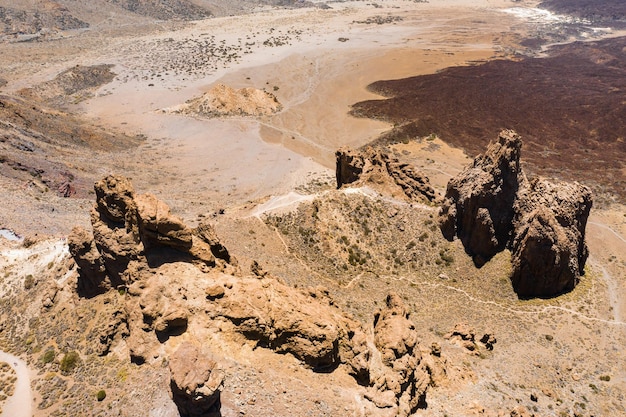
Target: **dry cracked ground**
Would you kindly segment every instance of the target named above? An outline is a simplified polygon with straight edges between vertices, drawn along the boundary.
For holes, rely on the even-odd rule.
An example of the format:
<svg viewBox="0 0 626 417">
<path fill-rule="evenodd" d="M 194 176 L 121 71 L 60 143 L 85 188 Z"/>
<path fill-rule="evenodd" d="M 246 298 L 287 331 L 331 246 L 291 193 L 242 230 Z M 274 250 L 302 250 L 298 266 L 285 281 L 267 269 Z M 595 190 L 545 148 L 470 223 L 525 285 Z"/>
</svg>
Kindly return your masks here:
<svg viewBox="0 0 626 417">
<path fill-rule="evenodd" d="M 626 217 L 623 121 L 624 11 L 621 2 L 470 0 L 288 1 L 236 1 L 188 0 L 148 1 L 0 0 L 0 412 L 4 416 L 176 416 L 180 415 L 267 416 L 609 416 L 626 414 Z M 522 135 L 521 164 L 526 175 L 579 183 L 593 191 L 593 206 L 585 227 L 589 256 L 575 288 L 555 297 L 520 298 L 511 284 L 518 256 L 512 244 L 478 269 L 460 239 L 446 240 L 440 231 L 439 212 L 448 183 L 498 138 L 499 130 L 514 128 Z M 360 149 L 371 157 L 354 163 L 369 176 L 337 188 L 336 160 L 338 149 Z"/>
</svg>

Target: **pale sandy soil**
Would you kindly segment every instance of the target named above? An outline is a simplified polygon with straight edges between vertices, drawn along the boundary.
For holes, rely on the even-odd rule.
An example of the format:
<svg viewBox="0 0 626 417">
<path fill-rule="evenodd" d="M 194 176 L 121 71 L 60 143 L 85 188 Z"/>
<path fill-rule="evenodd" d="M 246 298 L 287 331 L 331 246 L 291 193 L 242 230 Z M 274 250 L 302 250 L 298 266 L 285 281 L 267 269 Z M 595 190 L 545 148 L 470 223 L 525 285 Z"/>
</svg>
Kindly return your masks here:
<svg viewBox="0 0 626 417">
<path fill-rule="evenodd" d="M 13 395 L 8 398 L 2 409 L 1 416 L 22 417 L 32 417 L 32 395 L 30 387 L 30 380 L 29 369 L 24 361 L 13 355 L 0 351 L 0 362 L 6 362 L 11 366 L 16 373 L 17 379 L 15 383 L 15 390 Z"/>
<path fill-rule="evenodd" d="M 509 32 L 518 23 L 516 19 L 495 9 L 509 6 L 507 1 L 477 3 L 466 1 L 418 3 L 391 0 L 378 9 L 360 2 L 337 3 L 332 10 L 307 9 L 301 10 L 262 12 L 249 16 L 197 22 L 181 30 L 127 40 L 121 39 L 107 49 L 80 58 L 79 63 L 114 62 L 117 80 L 102 88 L 97 97 L 82 105 L 83 111 L 103 124 L 117 126 L 123 131 L 147 134 L 148 142 L 133 158 L 156 165 L 167 172 L 166 176 L 150 172 L 133 175 L 138 188 L 159 188 L 175 207 L 177 200 L 198 201 L 193 196 L 221 199 L 226 205 L 241 204 L 269 195 L 284 193 L 333 167 L 335 150 L 342 145 L 359 146 L 369 142 L 390 126 L 385 123 L 347 116 L 350 105 L 360 100 L 376 97 L 364 89 L 368 84 L 380 79 L 430 73 L 451 65 L 459 65 L 504 54 L 502 32 Z M 250 86 L 274 92 L 285 107 L 278 115 L 258 119 L 195 120 L 157 111 L 200 95 L 218 81 L 236 88 Z M 160 77 L 146 79 L 153 57 L 166 57 L 177 52 L 157 40 L 172 38 L 175 42 L 215 35 L 218 44 L 233 45 L 241 38 L 257 45 L 237 63 L 216 62 L 213 70 L 188 76 L 162 70 Z M 400 16 L 404 20 L 381 25 L 356 23 L 370 16 Z M 281 33 L 292 44 L 272 47 L 262 45 L 261 41 Z M 118 56 L 119 50 L 135 52 L 132 60 Z"/>
</svg>

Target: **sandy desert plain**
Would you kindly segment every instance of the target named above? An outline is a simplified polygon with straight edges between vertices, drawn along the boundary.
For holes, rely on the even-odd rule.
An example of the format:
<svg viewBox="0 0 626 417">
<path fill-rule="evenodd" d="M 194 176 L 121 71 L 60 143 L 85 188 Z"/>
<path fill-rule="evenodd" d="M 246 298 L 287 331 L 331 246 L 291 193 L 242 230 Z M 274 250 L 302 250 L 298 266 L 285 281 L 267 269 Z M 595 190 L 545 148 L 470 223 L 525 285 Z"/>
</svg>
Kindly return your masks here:
<svg viewBox="0 0 626 417">
<path fill-rule="evenodd" d="M 0 36 L 0 180 L 0 354 L 1 416 L 176 416 L 180 415 L 265 416 L 626 416 L 626 203 L 623 197 L 589 183 L 595 202 L 586 228 L 590 257 L 580 282 L 573 291 L 552 298 L 519 299 L 509 284 L 510 254 L 505 251 L 477 270 L 458 241 L 447 242 L 437 227 L 437 203 L 408 201 L 365 186 L 335 189 L 335 151 L 342 146 L 358 148 L 373 142 L 394 126 L 387 121 L 351 116 L 353 104 L 382 97 L 368 88 L 372 82 L 439 73 L 445 68 L 550 54 L 548 48 L 531 50 L 523 40 L 540 37 L 562 44 L 577 40 L 615 38 L 625 33 L 608 26 L 563 34 L 563 27 L 578 20 L 537 9 L 539 2 L 523 0 L 408 0 L 284 2 L 282 6 L 246 2 L 195 1 L 216 15 L 201 20 L 160 19 L 131 12 L 118 6 L 130 2 L 28 1 L 19 6 L 3 0 L 0 8 L 64 10 L 89 26 Z M 136 194 L 151 193 L 171 207 L 171 212 L 191 228 L 208 221 L 237 263 L 216 273 L 185 262 L 166 262 L 149 268 L 151 274 L 172 277 L 172 287 L 192 301 L 202 284 L 256 275 L 301 293 L 327 293 L 333 307 L 349 315 L 372 338 L 372 322 L 391 291 L 405 303 L 430 377 L 424 404 L 412 410 L 370 399 L 371 384 L 359 384 L 342 363 L 328 371 L 306 365 L 302 359 L 260 342 L 226 319 L 215 320 L 206 306 L 186 305 L 185 330 L 159 340 L 145 361 L 131 361 L 133 295 L 119 287 L 89 298 L 77 294 L 78 272 L 68 248 L 68 237 L 76 225 L 91 231 L 90 211 L 96 199 L 92 184 L 110 174 L 131 178 Z M 170 358 L 185 342 L 211 354 L 223 375 L 218 404 L 205 414 L 186 411 L 172 400 Z M 441 197 L 448 181 L 476 157 L 432 134 L 381 145 L 386 152 L 422 171 Z M 249 115 L 182 114 L 175 109 L 222 84 L 234 89 L 249 87 L 273 94 L 281 106 L 279 111 Z M 471 346 L 450 334 L 458 323 L 471 330 Z M 76 68 L 89 69 L 81 75 L 55 83 L 55 76 Z M 498 340 L 492 344 L 478 341 L 484 333 Z M 98 351 L 103 335 L 109 338 L 106 351 Z M 269 274 L 249 272 L 253 262 Z M 617 153 L 614 159 L 623 166 L 626 155 Z M 353 263 L 354 252 L 368 255 Z M 528 174 L 540 172 L 530 164 Z M 279 309 L 270 314 L 291 314 Z"/>
</svg>

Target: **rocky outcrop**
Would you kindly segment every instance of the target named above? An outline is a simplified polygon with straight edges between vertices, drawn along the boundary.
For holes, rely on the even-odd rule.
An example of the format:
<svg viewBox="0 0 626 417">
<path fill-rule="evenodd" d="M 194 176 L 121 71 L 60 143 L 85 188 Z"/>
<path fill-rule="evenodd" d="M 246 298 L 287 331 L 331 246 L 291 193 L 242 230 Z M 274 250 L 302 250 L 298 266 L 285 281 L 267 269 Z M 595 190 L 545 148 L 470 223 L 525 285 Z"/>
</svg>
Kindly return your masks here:
<svg viewBox="0 0 626 417">
<path fill-rule="evenodd" d="M 178 218 L 172 215 L 168 206 L 151 194 L 145 194 L 136 197 L 135 201 L 137 205 L 138 213 L 139 226 L 144 244 L 148 246 L 153 245 L 165 245 L 183 251 L 189 251 L 192 245 L 192 231 Z"/>
<path fill-rule="evenodd" d="M 136 316 L 141 318 L 141 327 L 143 331 L 154 331 L 160 340 L 168 339 L 169 335 L 181 333 L 186 330 L 190 313 L 188 309 L 184 306 L 184 300 L 182 290 L 177 287 L 176 282 L 168 277 L 158 276 L 154 276 L 149 278 L 146 283 L 139 281 L 132 284 L 128 290 L 129 295 L 137 297 L 137 299 L 129 299 L 130 303 L 139 307 L 137 310 L 142 314 Z"/>
<path fill-rule="evenodd" d="M 101 256 L 96 247 L 93 236 L 90 232 L 81 227 L 75 227 L 68 237 L 68 245 L 70 253 L 74 259 L 80 271 L 80 276 L 78 283 L 77 291 L 80 296 L 87 297 L 91 297 L 106 291 L 111 287 L 110 283 L 107 279 L 106 270 Z"/>
<path fill-rule="evenodd" d="M 327 291 L 322 288 L 311 290 L 307 293 L 288 287 L 272 278 L 267 276 L 233 280 L 227 277 L 220 283 L 224 288 L 219 297 L 211 297 L 214 306 L 206 311 L 214 318 L 225 318 L 233 324 L 236 330 L 250 339 L 259 341 L 259 345 L 281 353 L 290 353 L 315 370 L 327 372 L 343 364 L 360 385 L 368 387 L 366 396 L 377 408 L 388 409 L 396 416 L 407 416 L 419 408 L 426 406 L 426 391 L 431 382 L 430 369 L 423 360 L 418 340 L 418 334 L 406 308 L 399 297 L 393 293 L 387 297 L 386 307 L 376 314 L 372 331 L 368 332 L 335 306 Z"/>
<path fill-rule="evenodd" d="M 464 323 L 459 323 L 455 325 L 454 329 L 445 335 L 444 334 L 444 339 L 448 340 L 458 345 L 463 348 L 468 352 L 478 355 L 475 330 Z"/>
<path fill-rule="evenodd" d="M 369 147 L 364 150 L 355 150 L 347 148 L 341 148 L 336 153 L 336 171 L 337 189 L 347 184 L 364 185 L 372 186 L 380 191 L 389 192 L 393 195 L 402 196 L 413 201 L 418 201 L 422 200 L 433 201 L 437 198 L 436 192 L 430 185 L 428 178 L 407 164 L 402 163 L 382 151 Z"/>
<path fill-rule="evenodd" d="M 521 138 L 511 131 L 505 131 L 500 134 L 497 142 L 490 144 L 484 155 L 479 155 L 470 166 L 466 167 L 461 173 L 449 181 L 445 197 L 441 208 L 439 220 L 440 228 L 445 238 L 452 241 L 456 235 L 461 240 L 467 253 L 471 256 L 476 266 L 481 267 L 494 256 L 506 248 L 511 236 L 514 214 L 513 206 L 520 186 L 524 186 L 526 180 L 520 165 Z"/>
<path fill-rule="evenodd" d="M 233 280 L 226 278 L 221 282 L 225 290 L 224 295 L 214 300 L 214 309 L 209 313 L 215 317 L 223 317 L 233 323 L 237 331 L 254 340 L 258 340 L 260 345 L 282 353 L 290 353 L 315 370 L 331 370 L 343 363 L 349 365 L 352 373 L 367 381 L 367 366 L 369 355 L 364 334 L 357 324 L 338 309 L 324 290 L 312 290 L 306 294 L 287 286 L 268 276 L 268 275 Z"/>
<path fill-rule="evenodd" d="M 184 104 L 163 110 L 168 112 L 208 118 L 228 116 L 251 116 L 256 117 L 270 115 L 278 112 L 282 110 L 282 106 L 275 95 L 266 91 L 249 87 L 238 89 L 234 89 L 223 84 L 218 84 L 200 97 L 189 100 Z"/>
<path fill-rule="evenodd" d="M 440 211 L 439 224 L 444 237 L 451 241 L 455 236 L 459 238 L 476 266 L 480 267 L 499 252 L 507 248 L 512 252 L 513 271 L 511 279 L 516 292 L 520 297 L 551 296 L 573 289 L 583 272 L 588 253 L 585 241 L 585 227 L 592 203 L 591 194 L 588 188 L 578 184 L 553 183 L 540 179 L 527 180 L 520 164 L 521 139 L 514 131 L 502 131 L 496 143 L 490 144 L 485 154 L 477 157 L 474 162 L 448 183 L 446 195 Z"/>
<path fill-rule="evenodd" d="M 210 355 L 188 342 L 184 342 L 171 356 L 169 362 L 169 367 L 171 375 L 171 387 L 173 399 L 178 408 L 181 417 L 195 417 L 215 415 L 219 415 L 221 389 L 223 385 L 224 375 Z"/>
<path fill-rule="evenodd" d="M 209 245 L 211 252 L 215 258 L 220 259 L 227 263 L 235 265 L 236 261 L 230 254 L 227 248 L 222 244 L 213 227 L 208 222 L 201 222 L 194 231 L 194 235 L 198 237 L 207 244 Z"/>
<path fill-rule="evenodd" d="M 392 408 L 394 416 L 407 416 L 413 414 L 419 408 L 426 408 L 426 392 L 431 380 L 427 367 L 423 361 L 418 341 L 418 334 L 406 308 L 398 295 L 390 293 L 386 300 L 386 306 L 374 316 L 374 342 L 380 358 L 380 369 L 373 370 L 372 384 L 373 390 L 367 396 L 380 408 Z"/>
<path fill-rule="evenodd" d="M 588 188 L 576 183 L 552 183 L 539 179 L 533 179 L 518 197 L 515 207 L 516 217 L 514 222 L 515 233 L 512 245 L 512 253 L 513 271 L 511 279 L 513 287 L 517 294 L 525 297 L 551 295 L 572 290 L 578 282 L 580 276 L 584 274 L 584 266 L 588 256 L 588 249 L 585 243 L 585 228 L 592 204 L 591 192 Z"/>
<path fill-rule="evenodd" d="M 122 275 L 127 271 L 130 261 L 145 261 L 144 248 L 139 235 L 137 206 L 134 200 L 134 190 L 129 180 L 123 177 L 108 176 L 94 185 L 96 197 L 96 203 L 91 212 L 91 218 L 94 240 L 111 283 L 115 287 L 124 286 L 131 278 Z"/>
<path fill-rule="evenodd" d="M 78 283 L 79 293 L 88 296 L 99 293 L 113 287 L 128 286 L 135 280 L 134 275 L 142 266 L 178 259 L 185 259 L 209 266 L 216 266 L 217 262 L 213 252 L 217 253 L 222 265 L 233 260 L 224 246 L 220 243 L 210 225 L 205 223 L 196 230 L 189 228 L 177 217 L 172 214 L 168 206 L 151 194 L 135 195 L 132 185 L 127 178 L 116 176 L 108 176 L 95 184 L 96 204 L 91 212 L 91 220 L 93 231 L 93 238 L 85 229 L 75 228 L 69 238 L 70 250 L 79 268 L 80 275 Z"/>
<path fill-rule="evenodd" d="M 260 347 L 282 354 L 290 354 L 316 372 L 331 372 L 341 366 L 361 385 L 367 388 L 368 407 L 382 409 L 398 416 L 406 416 L 425 405 L 426 390 L 431 382 L 430 372 L 434 366 L 423 360 L 417 332 L 401 299 L 393 294 L 387 297 L 386 306 L 376 315 L 371 329 L 366 329 L 337 306 L 326 289 L 320 287 L 304 291 L 290 287 L 253 262 L 250 276 L 242 277 L 241 271 L 225 263 L 234 261 L 209 224 L 203 224 L 193 231 L 172 214 L 167 206 L 150 194 L 136 196 L 128 179 L 110 176 L 96 183 L 96 204 L 92 211 L 93 238 L 85 229 L 76 228 L 70 237 L 71 251 L 79 267 L 79 294 L 92 296 L 119 286 L 121 298 L 114 294 L 115 305 L 111 305 L 111 320 L 92 334 L 98 342 L 94 352 L 104 355 L 114 349 L 113 343 L 122 339 L 132 362 L 155 364 L 168 359 L 168 350 L 181 339 L 174 338 L 185 333 L 184 342 L 173 355 L 169 356 L 172 394 L 182 416 L 208 415 L 219 410 L 219 393 L 223 379 L 213 360 L 192 344 L 201 327 L 214 334 L 227 334 L 228 339 L 240 340 L 243 336 Z M 200 262 L 200 269 L 188 264 Z"/>
</svg>

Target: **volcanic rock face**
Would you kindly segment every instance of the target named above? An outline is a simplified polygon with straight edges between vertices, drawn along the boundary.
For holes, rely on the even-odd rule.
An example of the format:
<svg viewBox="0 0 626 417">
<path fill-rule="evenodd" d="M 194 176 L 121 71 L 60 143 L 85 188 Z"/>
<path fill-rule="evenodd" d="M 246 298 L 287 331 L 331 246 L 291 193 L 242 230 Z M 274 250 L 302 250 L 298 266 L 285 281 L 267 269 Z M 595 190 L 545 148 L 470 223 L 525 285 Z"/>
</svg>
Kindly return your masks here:
<svg viewBox="0 0 626 417">
<path fill-rule="evenodd" d="M 588 188 L 575 183 L 552 183 L 539 179 L 533 179 L 518 197 L 515 207 L 516 217 L 514 221 L 515 235 L 512 244 L 513 273 L 511 278 L 513 287 L 518 294 L 524 296 L 536 296 L 556 294 L 573 289 L 584 271 L 584 266 L 589 253 L 585 241 L 585 228 L 592 204 L 591 194 Z"/>
<path fill-rule="evenodd" d="M 367 330 L 336 306 L 326 289 L 317 288 L 304 291 L 289 287 L 255 264 L 254 275 L 244 277 L 233 265 L 234 259 L 220 242 L 211 226 L 205 223 L 193 231 L 169 212 L 168 206 L 149 194 L 136 196 L 127 178 L 110 176 L 95 184 L 97 202 L 92 211 L 93 235 L 77 227 L 69 238 L 71 251 L 79 268 L 79 295 L 93 297 L 112 288 L 125 289 L 122 304 L 100 334 L 99 353 L 107 354 L 115 341 L 123 338 L 131 360 L 136 364 L 155 363 L 168 354 L 164 345 L 171 338 L 186 333 L 186 340 L 194 340 L 194 332 L 187 332 L 188 328 L 202 326 L 220 333 L 237 333 L 265 348 L 284 354 L 289 353 L 316 372 L 330 372 L 341 365 L 361 385 L 367 387 L 371 407 L 387 410 L 394 415 L 406 416 L 425 404 L 426 390 L 431 381 L 427 360 L 423 360 L 416 330 L 400 298 L 394 294 L 387 297 L 387 306 L 376 315 L 372 329 Z M 184 342 L 170 358 L 171 387 L 174 400 L 183 416 L 209 415 L 219 409 L 219 393 L 223 377 L 207 354 L 199 351 L 192 343 Z"/>
<path fill-rule="evenodd" d="M 464 171 L 449 181 L 439 220 L 441 230 L 445 238 L 451 241 L 456 235 L 461 240 L 467 252 L 472 258 L 476 266 L 480 267 L 505 248 L 511 233 L 514 214 L 513 206 L 520 184 L 524 184 L 526 180 L 521 170 L 520 163 L 521 140 L 514 132 L 506 131 L 501 133 L 497 142 L 490 145 L 485 154 L 477 157 L 472 165 L 467 167 Z"/>
<path fill-rule="evenodd" d="M 169 366 L 171 374 L 171 386 L 173 398 L 179 410 L 181 416 L 186 417 L 206 416 L 210 413 L 219 410 L 220 393 L 224 377 L 223 373 L 218 367 L 216 362 L 206 353 L 201 351 L 189 342 L 185 342 L 178 348 L 170 358 Z"/>
<path fill-rule="evenodd" d="M 366 375 L 369 356 L 366 344 L 365 335 L 356 322 L 348 318 L 337 308 L 324 290 L 313 290 L 307 295 L 291 288 L 266 275 L 262 278 L 256 277 L 239 279 L 234 281 L 228 280 L 222 284 L 227 288 L 224 297 L 215 301 L 215 308 L 212 314 L 223 317 L 235 324 L 236 329 L 250 339 L 258 340 L 260 344 L 281 353 L 290 353 L 311 367 L 316 370 L 332 370 L 342 363 L 350 364 L 354 375 Z"/>
<path fill-rule="evenodd" d="M 382 151 L 369 147 L 364 150 L 355 150 L 347 148 L 341 148 L 336 153 L 336 169 L 337 189 L 346 184 L 358 183 L 359 184 L 385 188 L 392 192 L 392 195 L 402 195 L 411 200 L 417 201 L 421 200 L 434 201 L 437 197 L 434 189 L 430 186 L 428 178 L 417 171 L 409 165 L 401 163 Z"/>
<path fill-rule="evenodd" d="M 572 184 L 561 183 L 555 184 L 539 179 L 528 181 L 520 166 L 521 139 L 514 131 L 502 131 L 496 143 L 491 143 L 485 154 L 477 157 L 474 163 L 449 182 L 444 202 L 440 211 L 439 224 L 444 237 L 451 241 L 457 235 L 478 268 L 507 247 L 512 251 L 513 272 L 511 279 L 516 293 L 521 297 L 552 296 L 572 289 L 584 272 L 584 266 L 588 253 L 584 239 L 586 223 L 592 203 L 590 189 L 576 183 Z"/>
<path fill-rule="evenodd" d="M 343 364 L 359 384 L 369 387 L 366 396 L 377 408 L 388 409 L 395 416 L 406 416 L 425 406 L 426 390 L 432 380 L 426 363 L 422 358 L 417 332 L 401 299 L 395 294 L 388 295 L 386 305 L 375 317 L 373 328 L 373 340 L 360 325 L 337 308 L 325 289 L 320 288 L 304 293 L 290 288 L 270 277 L 236 279 L 224 276 L 224 281 L 216 281 L 225 287 L 224 295 L 213 299 L 212 318 L 222 317 L 232 322 L 237 330 L 250 339 L 259 341 L 259 345 L 268 347 L 280 353 L 290 353 L 317 371 L 330 371 Z"/>
<path fill-rule="evenodd" d="M 80 269 L 79 292 L 85 295 L 93 295 L 113 287 L 126 286 L 134 281 L 133 273 L 136 269 L 128 266 L 146 264 L 151 259 L 166 259 L 185 258 L 212 266 L 217 264 L 212 252 L 224 253 L 224 248 L 211 230 L 211 226 L 206 224 L 197 232 L 189 228 L 178 218 L 172 215 L 167 205 L 150 194 L 136 196 L 129 180 L 123 177 L 109 176 L 95 183 L 96 203 L 91 213 L 91 221 L 93 229 L 93 240 L 88 232 L 80 228 L 75 228 L 69 237 L 70 251 Z"/>
<path fill-rule="evenodd" d="M 81 227 L 75 227 L 68 238 L 68 244 L 70 252 L 73 256 L 81 273 L 81 278 L 78 283 L 77 291 L 82 296 L 90 297 L 105 291 L 110 287 L 110 283 L 106 282 L 106 270 L 104 266 L 102 258 L 95 245 L 93 235 Z"/>
<path fill-rule="evenodd" d="M 183 251 L 189 251 L 192 245 L 192 231 L 178 218 L 171 215 L 169 207 L 163 202 L 159 200 L 152 194 L 138 195 L 135 200 L 138 206 L 139 224 L 145 243 L 151 245 L 165 245 Z"/>
</svg>

